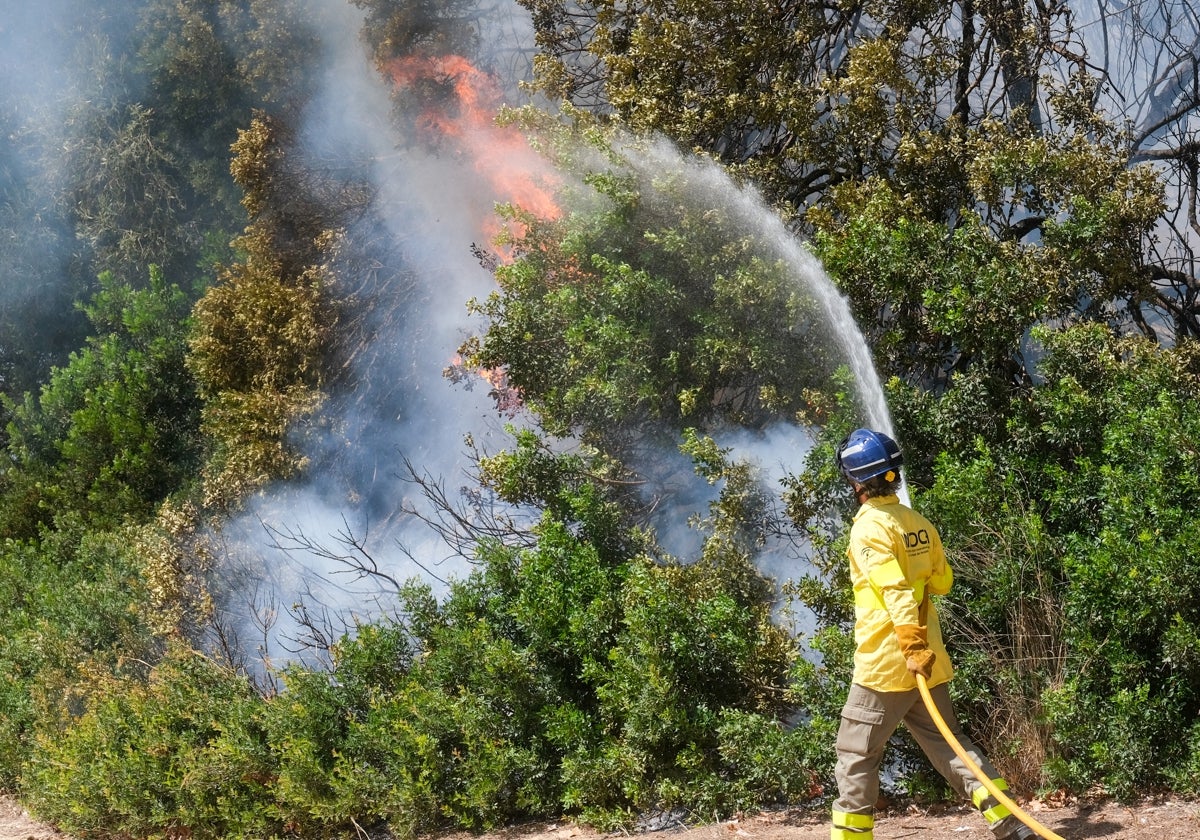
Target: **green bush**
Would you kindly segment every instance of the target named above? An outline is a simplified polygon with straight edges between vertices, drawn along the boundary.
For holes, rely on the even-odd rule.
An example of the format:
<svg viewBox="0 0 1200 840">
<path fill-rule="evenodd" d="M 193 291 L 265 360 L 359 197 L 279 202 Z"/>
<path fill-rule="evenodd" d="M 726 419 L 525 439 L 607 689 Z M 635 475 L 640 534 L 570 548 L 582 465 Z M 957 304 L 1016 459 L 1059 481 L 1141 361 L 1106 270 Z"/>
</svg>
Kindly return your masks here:
<svg viewBox="0 0 1200 840">
<path fill-rule="evenodd" d="M 186 834 L 196 838 L 269 837 L 278 835 L 282 827 L 270 817 L 270 787 L 276 774 L 262 721 L 262 700 L 244 678 L 187 649 L 176 647 L 153 669 L 147 681 L 98 676 L 88 689 L 82 714 L 66 728 L 48 727 L 38 733 L 36 748 L 21 783 L 35 812 L 73 833 L 164 838 Z"/>
<path fill-rule="evenodd" d="M 345 748 L 334 769 L 334 787 L 342 799 L 387 822 L 395 832 L 407 835 L 447 822 L 471 829 L 492 828 L 523 814 L 552 811 L 554 774 L 550 770 L 538 725 L 538 713 L 546 703 L 545 678 L 530 655 L 496 633 L 485 619 L 442 627 L 425 644 L 425 655 L 414 665 L 411 675 L 392 691 L 374 690 L 364 712 L 350 721 Z"/>
<path fill-rule="evenodd" d="M 8 425 L 7 455 L 13 463 L 0 477 L 0 536 L 34 535 L 30 528 L 75 514 L 97 528 L 114 528 L 129 518 L 146 519 L 157 504 L 186 483 L 199 466 L 199 403 L 193 381 L 184 368 L 188 300 L 177 286 L 168 284 L 157 268 L 151 268 L 148 288 L 138 291 L 106 274 L 100 277 L 100 289 L 83 309 L 96 332 L 85 348 L 72 354 L 67 365 L 56 369 L 37 395 L 27 394 L 20 404 L 5 401 L 13 419 Z M 11 520 L 6 512 L 9 504 L 17 504 Z"/>
<path fill-rule="evenodd" d="M 0 611 L 4 616 L 4 632 L 0 634 L 0 743 L 0 785 L 12 790 L 31 754 L 34 729 L 41 725 L 56 726 L 70 719 L 74 686 L 81 672 L 110 672 L 121 667 L 138 669 L 138 661 L 155 656 L 156 645 L 142 619 L 147 600 L 127 533 L 87 533 L 81 538 L 76 530 L 48 534 L 41 542 L 0 542 Z"/>
<path fill-rule="evenodd" d="M 1120 339 L 1102 325 L 1084 325 L 1061 331 L 1037 331 L 1047 351 L 1039 366 L 1043 384 L 1012 405 L 1002 438 L 977 437 L 967 450 L 944 453 L 937 466 L 937 484 L 918 501 L 939 524 L 956 569 L 956 587 L 946 610 L 949 624 L 969 719 L 996 722 L 984 728 L 984 746 L 1010 763 L 1004 772 L 1030 785 L 1063 785 L 1076 790 L 1101 788 L 1122 796 L 1160 784 L 1194 764 L 1188 741 L 1179 738 L 1200 712 L 1200 643 L 1192 629 L 1200 622 L 1199 593 L 1190 557 L 1200 533 L 1193 514 L 1200 485 L 1200 459 L 1193 443 L 1200 434 L 1200 391 L 1190 347 L 1167 351 L 1141 339 Z M 959 404 L 948 398 L 926 418 L 931 425 L 948 422 Z"/>
</svg>

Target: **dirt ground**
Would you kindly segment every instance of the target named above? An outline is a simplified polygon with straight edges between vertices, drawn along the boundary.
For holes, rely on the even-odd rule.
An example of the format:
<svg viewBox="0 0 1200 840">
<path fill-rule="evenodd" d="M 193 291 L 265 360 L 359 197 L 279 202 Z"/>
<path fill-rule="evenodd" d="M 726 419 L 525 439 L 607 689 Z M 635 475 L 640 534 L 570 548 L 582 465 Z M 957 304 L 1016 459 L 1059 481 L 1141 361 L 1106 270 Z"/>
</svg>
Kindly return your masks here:
<svg viewBox="0 0 1200 840">
<path fill-rule="evenodd" d="M 33 820 L 15 800 L 6 796 L 0 796 L 0 840 L 64 840 L 67 836 Z"/>
<path fill-rule="evenodd" d="M 1118 838 L 1128 840 L 1200 840 L 1200 802 L 1162 798 L 1129 805 L 1114 803 L 1078 803 L 1050 806 L 1038 802 L 1020 803 L 1023 809 L 1051 831 L 1067 840 L 1087 838 Z M 677 825 L 646 834 L 647 840 L 827 840 L 830 831 L 824 814 L 797 812 L 772 812 L 700 826 L 687 827 Z M 991 837 L 978 814 L 966 807 L 950 807 L 933 810 L 884 811 L 877 815 L 876 840 L 947 838 L 951 840 L 987 840 Z M 618 840 L 621 835 L 606 835 L 567 823 L 557 824 L 540 823 L 493 832 L 482 836 L 459 833 L 446 835 L 437 840 Z M 12 798 L 0 797 L 0 840 L 71 840 L 68 836 L 34 820 Z"/>
<path fill-rule="evenodd" d="M 1052 832 L 1067 840 L 1087 838 L 1117 838 L 1127 840 L 1200 840 L 1200 802 L 1166 799 L 1148 800 L 1131 806 L 1114 803 L 1074 804 L 1051 807 L 1038 803 L 1018 803 L 1031 816 Z M 646 840 L 829 840 L 829 824 L 825 813 L 799 812 L 778 812 L 745 817 L 703 826 L 666 828 L 647 836 Z M 989 840 L 992 836 L 979 814 L 967 806 L 930 810 L 888 811 L 877 813 L 875 840 L 886 840 L 946 838 L 950 840 Z M 490 835 L 488 840 L 601 840 L 604 836 L 586 829 L 564 824 L 516 828 Z M 456 834 L 442 840 L 479 840 L 465 834 Z"/>
</svg>

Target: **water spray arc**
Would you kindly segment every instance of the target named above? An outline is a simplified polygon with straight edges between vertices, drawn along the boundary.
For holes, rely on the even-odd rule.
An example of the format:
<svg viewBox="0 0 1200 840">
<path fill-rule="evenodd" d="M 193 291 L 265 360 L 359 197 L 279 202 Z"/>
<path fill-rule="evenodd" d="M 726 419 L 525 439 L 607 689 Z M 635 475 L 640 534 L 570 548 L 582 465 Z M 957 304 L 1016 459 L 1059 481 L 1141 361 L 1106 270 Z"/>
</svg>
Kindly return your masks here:
<svg viewBox="0 0 1200 840">
<path fill-rule="evenodd" d="M 402 336 L 381 334 L 380 349 L 362 357 L 387 360 L 389 370 L 404 372 L 400 385 L 381 386 L 382 391 L 420 396 L 423 410 L 377 411 L 373 394 L 356 394 L 349 417 L 332 425 L 353 429 L 355 434 L 317 445 L 343 459 L 399 451 L 437 460 L 428 470 L 435 477 L 462 472 L 462 466 L 445 453 L 457 453 L 464 431 L 481 440 L 485 434 L 498 433 L 494 412 L 485 417 L 486 401 L 460 387 L 443 396 L 444 370 L 461 338 L 462 322 L 444 313 L 461 312 L 463 300 L 489 292 L 488 278 L 467 246 L 495 237 L 494 201 L 510 203 L 546 219 L 565 212 L 555 205 L 558 175 L 514 128 L 499 129 L 493 120 L 502 98 L 493 80 L 459 56 L 392 62 L 381 79 L 349 54 L 349 47 L 331 79 L 324 109 L 315 109 L 304 140 L 329 156 L 358 148 L 377 163 L 371 171 L 378 193 L 380 223 L 404 244 L 405 268 L 424 285 L 428 310 L 410 320 L 420 324 L 428 357 L 414 361 L 401 353 L 414 342 Z M 786 265 L 787 273 L 812 299 L 830 334 L 823 340 L 851 370 L 864 424 L 892 432 L 885 395 L 865 340 L 846 302 L 816 259 L 753 188 L 739 186 L 717 165 L 683 153 L 665 140 L 618 142 L 620 152 L 648 183 L 666 171 L 686 170 L 685 178 L 701 180 L 700 201 L 718 203 L 741 218 L 744 226 L 768 241 L 770 254 Z M 449 107 L 412 114 L 404 130 L 416 137 L 436 133 L 441 156 L 412 141 L 394 154 L 390 133 L 379 124 L 379 114 L 388 112 L 387 90 L 410 84 L 430 73 L 448 84 Z M 316 484 L 273 506 L 286 521 L 295 511 L 305 511 L 306 533 L 339 532 L 347 503 L 337 491 Z M 396 529 L 405 552 L 378 543 L 381 534 L 390 542 L 394 532 L 376 526 L 372 539 L 380 560 L 396 575 L 413 565 L 407 554 L 424 556 L 440 549 L 420 524 L 391 516 L 385 524 Z M 773 447 L 767 458 L 796 473 L 811 443 L 808 429 L 782 422 L 755 441 Z M 380 509 L 407 491 L 383 471 L 363 468 L 371 483 L 353 488 L 363 510 Z M 327 581 L 337 570 L 299 554 L 305 576 Z M 245 543 L 258 546 L 263 523 L 250 518 Z M 281 604 L 294 601 L 293 587 L 283 580 L 276 595 Z M 363 533 L 369 520 L 356 510 L 348 519 Z M 285 521 L 273 523 L 276 533 L 300 532 Z M 448 558 L 455 567 L 446 577 L 466 572 L 466 562 Z M 688 518 L 680 503 L 669 514 L 681 522 Z M 265 557 L 278 555 L 271 544 L 259 547 Z M 360 379 L 368 384 L 379 380 L 367 372 Z M 487 380 L 493 392 L 505 392 L 495 381 Z M 335 594 L 328 597 L 339 606 L 347 599 Z M 336 43 L 354 43 L 347 34 Z"/>
<path fill-rule="evenodd" d="M 736 184 L 725 170 L 700 158 L 682 155 L 670 142 L 661 139 L 647 144 L 628 141 L 622 145 L 622 152 L 633 165 L 657 172 L 687 171 L 686 179 L 694 182 L 703 201 L 721 207 L 745 222 L 773 256 L 785 264 L 789 277 L 819 304 L 825 321 L 827 340 L 833 343 L 852 374 L 856 403 L 862 415 L 858 424 L 882 431 L 892 437 L 896 437 L 885 391 L 876 370 L 869 345 L 851 310 L 848 300 L 838 289 L 820 261 L 795 235 L 752 185 Z M 900 500 L 909 505 L 908 491 L 901 477 Z"/>
<path fill-rule="evenodd" d="M 752 186 L 735 183 L 728 173 L 709 161 L 684 156 L 669 142 L 661 139 L 649 144 L 639 152 L 634 150 L 635 141 L 625 142 L 623 151 L 631 162 L 658 171 L 688 170 L 688 176 L 701 188 L 697 192 L 716 205 L 720 204 L 744 220 L 769 247 L 771 252 L 786 264 L 790 274 L 821 306 L 830 334 L 853 374 L 857 399 L 864 415 L 862 423 L 892 435 L 894 431 L 885 393 L 875 368 L 868 344 L 852 313 L 847 299 L 838 290 L 818 259 L 795 235 Z"/>
</svg>

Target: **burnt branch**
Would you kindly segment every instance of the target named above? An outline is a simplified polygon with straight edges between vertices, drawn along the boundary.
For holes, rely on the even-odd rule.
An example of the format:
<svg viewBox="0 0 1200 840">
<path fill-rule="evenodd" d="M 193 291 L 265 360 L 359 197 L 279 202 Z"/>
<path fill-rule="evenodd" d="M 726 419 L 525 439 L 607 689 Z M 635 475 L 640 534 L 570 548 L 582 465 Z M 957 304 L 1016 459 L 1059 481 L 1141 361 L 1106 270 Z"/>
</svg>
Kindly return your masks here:
<svg viewBox="0 0 1200 840">
<path fill-rule="evenodd" d="M 402 459 L 404 471 L 398 478 L 417 487 L 422 497 L 427 501 L 429 510 L 422 510 L 407 501 L 403 507 L 404 513 L 423 523 L 453 550 L 454 555 L 474 562 L 475 548 L 481 541 L 487 540 L 521 548 L 533 547 L 536 543 L 536 537 L 529 528 L 519 524 L 516 518 L 520 510 L 508 505 L 498 504 L 486 490 L 479 475 L 471 475 L 468 482 L 460 487 L 456 496 L 447 491 L 444 480 L 419 469 L 405 455 Z"/>
</svg>

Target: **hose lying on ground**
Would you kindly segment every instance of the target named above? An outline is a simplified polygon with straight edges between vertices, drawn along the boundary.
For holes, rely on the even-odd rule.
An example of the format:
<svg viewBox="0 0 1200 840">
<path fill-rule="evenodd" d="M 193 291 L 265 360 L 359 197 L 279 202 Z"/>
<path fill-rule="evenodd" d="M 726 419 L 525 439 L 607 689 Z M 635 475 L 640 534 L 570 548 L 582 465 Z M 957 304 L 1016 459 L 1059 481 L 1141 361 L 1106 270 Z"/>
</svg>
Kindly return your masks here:
<svg viewBox="0 0 1200 840">
<path fill-rule="evenodd" d="M 939 730 L 956 754 L 996 800 L 1007 807 L 1019 820 L 1046 840 L 1065 840 L 1060 836 L 1044 826 L 1022 809 L 1006 795 L 999 788 L 967 753 L 952 733 L 938 710 L 929 690 L 926 679 L 923 675 L 917 674 L 916 678 L 919 691 L 926 706 Z"/>
</svg>

